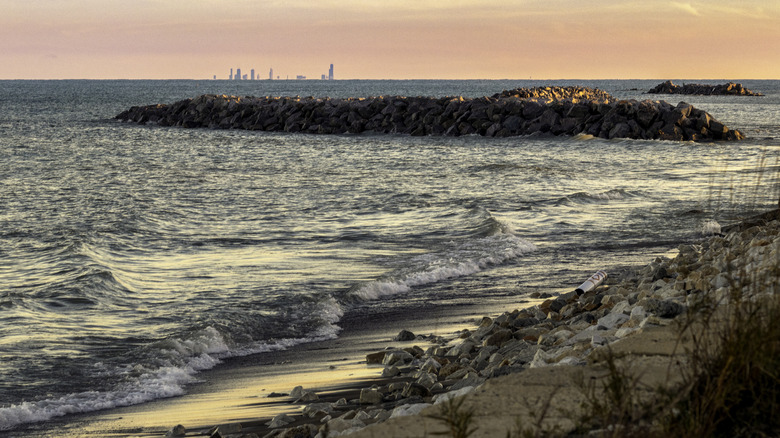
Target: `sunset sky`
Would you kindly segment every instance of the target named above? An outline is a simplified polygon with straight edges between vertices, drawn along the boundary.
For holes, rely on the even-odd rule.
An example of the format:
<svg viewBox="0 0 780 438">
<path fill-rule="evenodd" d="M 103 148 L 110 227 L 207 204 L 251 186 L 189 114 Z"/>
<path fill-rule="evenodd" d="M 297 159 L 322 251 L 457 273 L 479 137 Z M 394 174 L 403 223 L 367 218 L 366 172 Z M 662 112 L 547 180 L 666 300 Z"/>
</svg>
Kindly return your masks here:
<svg viewBox="0 0 780 438">
<path fill-rule="evenodd" d="M 0 0 L 0 79 L 119 78 L 136 79 L 227 78 L 230 68 L 240 67 L 245 74 L 253 67 L 261 77 L 267 77 L 269 68 L 282 77 L 300 74 L 319 79 L 333 62 L 337 79 L 520 79 L 691 78 L 714 79 L 780 79 L 780 2 L 773 0 L 660 1 L 656 0 L 361 0 Z"/>
</svg>

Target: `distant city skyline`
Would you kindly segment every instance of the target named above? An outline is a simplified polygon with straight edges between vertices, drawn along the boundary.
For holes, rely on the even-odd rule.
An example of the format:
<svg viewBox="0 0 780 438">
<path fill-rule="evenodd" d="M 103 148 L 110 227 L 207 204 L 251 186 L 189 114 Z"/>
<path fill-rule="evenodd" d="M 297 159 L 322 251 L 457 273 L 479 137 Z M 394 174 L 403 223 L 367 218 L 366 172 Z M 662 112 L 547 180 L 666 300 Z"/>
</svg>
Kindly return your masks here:
<svg viewBox="0 0 780 438">
<path fill-rule="evenodd" d="M 0 19 L 0 79 L 164 79 L 225 77 L 224 66 L 243 66 L 246 72 L 276 66 L 274 77 L 305 75 L 319 79 L 331 62 L 338 66 L 338 79 L 561 79 L 780 79 L 780 2 L 761 0 L 602 0 L 594 3 L 571 0 L 388 0 L 376 3 L 363 0 L 210 1 L 204 0 L 175 1 L 107 2 L 100 0 L 59 1 L 51 0 L 2 0 Z"/>
<path fill-rule="evenodd" d="M 245 74 L 241 75 L 241 68 L 239 67 L 234 71 L 231 67 L 227 79 L 230 80 L 259 80 L 261 79 L 259 75 L 255 76 L 255 69 L 251 68 L 249 77 Z M 332 62 L 329 67 L 328 74 L 321 74 L 321 80 L 335 80 L 334 69 L 334 65 Z M 274 78 L 274 72 L 273 68 L 270 68 L 269 73 L 268 80 L 276 80 L 280 77 Z M 295 74 L 296 80 L 306 80 L 307 76 L 305 75 Z M 218 75 L 212 75 L 213 80 L 217 80 L 219 79 Z M 285 77 L 289 79 L 289 76 Z"/>
</svg>

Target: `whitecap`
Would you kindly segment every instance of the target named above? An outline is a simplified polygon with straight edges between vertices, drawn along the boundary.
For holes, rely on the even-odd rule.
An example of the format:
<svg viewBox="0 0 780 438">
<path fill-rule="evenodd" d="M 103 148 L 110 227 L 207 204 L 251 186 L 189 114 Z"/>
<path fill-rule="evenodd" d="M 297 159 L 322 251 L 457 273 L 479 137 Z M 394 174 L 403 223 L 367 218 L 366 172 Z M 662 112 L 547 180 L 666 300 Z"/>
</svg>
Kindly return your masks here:
<svg viewBox="0 0 780 438">
<path fill-rule="evenodd" d="M 410 291 L 412 287 L 435 283 L 442 281 L 470 275 L 480 272 L 491 266 L 495 266 L 524 254 L 535 250 L 536 246 L 530 242 L 510 234 L 500 234 L 466 242 L 451 249 L 415 257 L 410 262 L 410 267 L 403 272 L 395 274 L 389 277 L 366 283 L 352 291 L 350 295 L 358 300 L 367 301 L 373 300 Z"/>
</svg>

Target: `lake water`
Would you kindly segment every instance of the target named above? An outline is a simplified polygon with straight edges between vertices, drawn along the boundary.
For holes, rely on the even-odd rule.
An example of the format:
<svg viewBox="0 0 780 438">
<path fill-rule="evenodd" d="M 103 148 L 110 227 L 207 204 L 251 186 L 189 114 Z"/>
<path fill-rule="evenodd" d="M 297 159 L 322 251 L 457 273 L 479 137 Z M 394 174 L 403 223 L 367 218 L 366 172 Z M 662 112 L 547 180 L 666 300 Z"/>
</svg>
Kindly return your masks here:
<svg viewBox="0 0 780 438">
<path fill-rule="evenodd" d="M 267 352 L 340 336 L 340 321 L 355 315 L 413 312 L 425 306 L 457 305 L 498 297 L 523 297 L 540 290 L 574 287 L 597 269 L 647 262 L 647 254 L 661 253 L 702 237 L 702 231 L 777 206 L 780 134 L 780 81 L 741 81 L 766 97 L 643 96 L 642 92 L 662 81 L 508 81 L 0 81 L 0 432 L 66 415 L 140 403 L 184 393 L 201 372 L 233 357 Z M 419 137 L 363 134 L 334 136 L 170 128 L 122 124 L 111 118 L 129 106 L 171 102 L 207 93 L 245 95 L 359 97 L 383 95 L 479 97 L 518 87 L 552 84 L 598 86 L 616 97 L 690 102 L 748 137 L 735 143 L 697 143 L 557 137 Z"/>
</svg>

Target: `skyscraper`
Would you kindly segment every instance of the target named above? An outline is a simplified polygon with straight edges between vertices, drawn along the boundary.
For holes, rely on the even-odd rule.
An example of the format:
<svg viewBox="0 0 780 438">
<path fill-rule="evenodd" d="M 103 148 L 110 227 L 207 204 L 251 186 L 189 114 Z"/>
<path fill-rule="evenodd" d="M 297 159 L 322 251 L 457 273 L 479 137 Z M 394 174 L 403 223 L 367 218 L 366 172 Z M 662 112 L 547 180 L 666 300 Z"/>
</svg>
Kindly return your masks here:
<svg viewBox="0 0 780 438">
<path fill-rule="evenodd" d="M 334 65 L 332 64 L 330 64 L 329 72 L 328 76 L 328 80 L 334 80 Z"/>
<path fill-rule="evenodd" d="M 230 69 L 230 74 L 229 79 L 232 80 L 234 79 L 233 70 L 233 68 Z"/>
<path fill-rule="evenodd" d="M 253 69 L 251 69 L 250 74 L 251 72 L 250 76 L 251 80 L 255 80 L 255 70 Z"/>
<path fill-rule="evenodd" d="M 236 71 L 235 79 L 237 80 L 241 80 L 242 76 L 241 73 L 241 69 L 239 68 L 237 68 Z"/>
<path fill-rule="evenodd" d="M 273 80 L 273 68 L 271 68 L 269 72 L 269 80 Z"/>
</svg>

